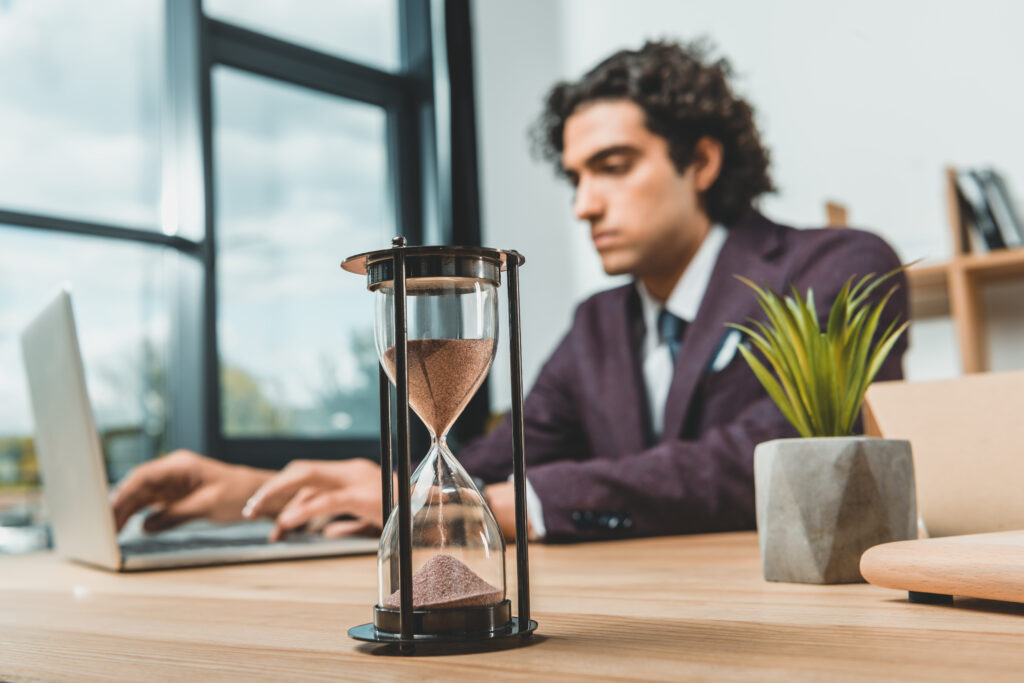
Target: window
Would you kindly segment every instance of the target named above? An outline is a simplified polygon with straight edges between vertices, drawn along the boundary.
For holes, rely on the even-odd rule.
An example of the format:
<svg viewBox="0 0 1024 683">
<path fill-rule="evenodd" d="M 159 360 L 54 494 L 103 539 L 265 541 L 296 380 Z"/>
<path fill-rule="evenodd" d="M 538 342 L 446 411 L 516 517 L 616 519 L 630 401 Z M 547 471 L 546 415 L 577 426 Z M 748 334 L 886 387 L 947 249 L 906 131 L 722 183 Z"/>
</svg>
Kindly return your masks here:
<svg viewBox="0 0 1024 683">
<path fill-rule="evenodd" d="M 164 448 L 167 429 L 167 338 L 170 310 L 167 295 L 166 249 L 159 234 L 160 146 L 159 98 L 162 67 L 162 2 L 158 0 L 107 0 L 85 4 L 54 0 L 8 0 L 0 3 L 0 195 L 0 489 L 21 492 L 38 484 L 28 397 L 21 359 L 19 331 L 63 283 L 72 283 L 88 383 L 111 479 Z M 0 494 L 0 525 L 11 500 Z M 132 233 L 139 241 L 120 239 Z"/>
<path fill-rule="evenodd" d="M 0 144 L 0 207 L 147 229 L 159 229 L 160 156 L 159 102 L 162 60 L 162 3 L 158 0 L 106 0 L 84 3 L 61 0 L 9 0 L 0 3 Z"/>
<path fill-rule="evenodd" d="M 222 67 L 215 67 L 213 78 L 218 293 L 217 322 L 221 386 L 221 425 L 225 437 L 334 435 L 373 438 L 378 433 L 377 360 L 372 331 L 372 301 L 362 280 L 340 270 L 339 263 L 349 255 L 386 246 L 397 230 L 389 204 L 386 111 L 380 107 L 344 99 Z"/>
<path fill-rule="evenodd" d="M 71 282 L 89 387 L 112 480 L 139 462 L 180 446 L 224 459 L 275 468 L 296 457 L 377 456 L 377 364 L 372 337 L 372 300 L 363 282 L 337 267 L 351 253 L 385 247 L 395 233 L 420 241 L 479 243 L 475 193 L 472 124 L 451 119 L 472 112 L 470 81 L 467 0 L 324 0 L 297 5 L 227 0 L 0 0 L 0 233 L 0 475 L 0 488 L 36 484 L 31 422 L 18 342 L 19 332 L 61 282 Z M 433 26 L 445 26 L 444 57 L 435 70 Z"/>
</svg>

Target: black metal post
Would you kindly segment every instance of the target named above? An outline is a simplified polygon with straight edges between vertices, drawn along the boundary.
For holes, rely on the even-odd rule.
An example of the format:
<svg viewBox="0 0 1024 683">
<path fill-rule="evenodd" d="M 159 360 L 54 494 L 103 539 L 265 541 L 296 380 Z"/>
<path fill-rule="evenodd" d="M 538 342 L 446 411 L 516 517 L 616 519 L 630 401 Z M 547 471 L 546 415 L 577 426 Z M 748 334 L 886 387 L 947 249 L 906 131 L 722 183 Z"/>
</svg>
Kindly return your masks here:
<svg viewBox="0 0 1024 683">
<path fill-rule="evenodd" d="M 521 357 L 521 341 L 519 307 L 519 282 L 518 278 L 519 252 L 508 251 L 506 260 L 508 287 L 508 297 L 510 340 L 510 357 L 512 394 L 513 462 L 518 590 L 518 618 L 521 629 L 526 629 L 523 636 L 529 636 L 530 614 L 526 494 L 523 403 Z"/>
<path fill-rule="evenodd" d="M 400 597 L 400 635 L 403 641 L 411 641 L 413 636 L 413 589 L 412 570 L 409 419 L 407 340 L 405 247 L 406 241 L 404 237 L 396 237 L 393 241 L 394 252 L 395 366 L 397 417 L 398 432 L 397 437 L 399 529 Z M 411 652 L 413 648 L 411 642 L 403 642 L 401 648 L 402 652 Z"/>
<path fill-rule="evenodd" d="M 381 420 L 380 461 L 382 477 L 382 528 L 387 522 L 391 514 L 393 499 L 392 485 L 393 481 L 393 471 L 391 427 L 390 382 L 382 363 L 379 368 L 379 393 L 380 415 Z"/>
</svg>

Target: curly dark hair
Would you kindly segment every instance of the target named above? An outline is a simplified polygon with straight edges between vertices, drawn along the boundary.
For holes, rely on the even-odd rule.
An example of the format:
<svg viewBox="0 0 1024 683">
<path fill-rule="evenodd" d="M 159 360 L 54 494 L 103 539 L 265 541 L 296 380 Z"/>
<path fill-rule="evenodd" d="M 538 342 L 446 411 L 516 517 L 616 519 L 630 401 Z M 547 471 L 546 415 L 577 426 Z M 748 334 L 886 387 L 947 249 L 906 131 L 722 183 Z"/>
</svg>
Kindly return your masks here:
<svg viewBox="0 0 1024 683">
<path fill-rule="evenodd" d="M 730 227 L 750 209 L 755 197 L 776 190 L 768 173 L 769 153 L 762 145 L 751 106 L 732 92 L 727 79 L 732 75 L 732 67 L 725 58 L 710 61 L 711 46 L 705 39 L 688 43 L 648 42 L 638 51 L 621 50 L 600 63 L 576 82 L 559 82 L 548 94 L 543 112 L 534 126 L 533 134 L 541 155 L 561 170 L 564 128 L 568 118 L 583 104 L 600 100 L 628 99 L 644 109 L 647 129 L 668 141 L 669 155 L 680 174 L 691 165 L 697 140 L 705 136 L 715 139 L 723 145 L 722 166 L 718 178 L 702 195 L 703 207 L 711 220 Z"/>
</svg>

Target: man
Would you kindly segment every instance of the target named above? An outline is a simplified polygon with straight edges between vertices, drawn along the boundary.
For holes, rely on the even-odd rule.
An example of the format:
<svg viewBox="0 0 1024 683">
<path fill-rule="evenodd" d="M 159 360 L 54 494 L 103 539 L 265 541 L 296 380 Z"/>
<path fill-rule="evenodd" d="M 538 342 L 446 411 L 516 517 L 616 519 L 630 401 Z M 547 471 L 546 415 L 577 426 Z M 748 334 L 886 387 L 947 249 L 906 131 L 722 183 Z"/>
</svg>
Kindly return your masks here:
<svg viewBox="0 0 1024 683">
<path fill-rule="evenodd" d="M 823 312 L 850 276 L 887 272 L 900 265 L 893 251 L 878 237 L 854 230 L 796 230 L 773 223 L 752 209 L 754 199 L 773 188 L 750 105 L 730 91 L 726 61 L 709 62 L 701 46 L 649 42 L 641 50 L 617 52 L 575 83 L 561 83 L 552 90 L 539 123 L 546 153 L 575 188 L 574 214 L 587 224 L 606 273 L 631 275 L 636 282 L 595 295 L 578 308 L 571 328 L 546 364 L 524 403 L 530 535 L 552 541 L 753 528 L 754 523 L 753 450 L 758 442 L 795 434 L 735 350 L 740 336 L 725 324 L 762 317 L 751 291 L 734 277 L 739 274 L 776 290 L 813 288 Z M 114 500 L 118 525 L 140 508 L 154 503 L 162 508 L 147 520 L 147 528 L 159 529 L 199 515 L 225 520 L 262 515 L 276 516 L 275 538 L 317 517 L 343 514 L 355 519 L 332 522 L 324 533 L 338 535 L 381 528 L 379 468 L 366 459 L 332 463 L 296 462 L 278 474 L 224 465 L 194 454 L 178 453 L 142 466 L 127 479 Z M 493 433 L 468 445 L 457 455 L 468 471 L 486 482 L 485 494 L 507 536 L 514 530 L 510 425 L 507 421 Z M 901 378 L 902 338 L 879 373 L 878 379 Z M 907 316 L 906 282 L 886 312 L 889 316 Z"/>
</svg>

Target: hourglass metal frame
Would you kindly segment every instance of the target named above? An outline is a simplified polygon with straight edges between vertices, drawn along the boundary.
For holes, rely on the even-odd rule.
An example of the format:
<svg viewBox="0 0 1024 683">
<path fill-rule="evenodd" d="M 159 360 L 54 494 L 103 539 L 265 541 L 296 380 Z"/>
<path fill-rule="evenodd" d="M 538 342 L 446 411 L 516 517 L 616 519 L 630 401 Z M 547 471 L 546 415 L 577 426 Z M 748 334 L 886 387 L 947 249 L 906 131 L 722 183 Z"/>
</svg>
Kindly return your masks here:
<svg viewBox="0 0 1024 683">
<path fill-rule="evenodd" d="M 486 643 L 501 639 L 528 637 L 537 627 L 530 614 L 522 376 L 518 268 L 526 262 L 519 252 L 478 247 L 457 247 L 441 246 L 407 247 L 405 237 L 395 237 L 391 248 L 350 257 L 341 266 L 349 272 L 367 275 L 369 290 L 383 282 L 393 280 L 395 291 L 394 319 L 395 333 L 395 373 L 397 425 L 397 455 L 392 442 L 390 382 L 382 364 L 379 370 L 381 444 L 382 518 L 386 523 L 392 512 L 392 479 L 397 465 L 399 524 L 399 580 L 400 602 L 397 624 L 377 605 L 374 622 L 350 628 L 349 635 L 354 639 L 373 642 L 400 644 L 402 653 L 411 653 L 416 643 Z M 516 533 L 518 616 L 511 616 L 507 599 L 501 604 L 506 609 L 476 608 L 457 610 L 413 610 L 412 535 L 407 327 L 407 301 L 406 280 L 410 277 L 483 277 L 486 270 L 496 267 L 499 283 L 501 269 L 507 272 L 513 436 L 513 475 Z M 407 257 L 412 257 L 417 272 L 409 272 Z M 500 622 L 504 614 L 509 614 L 507 622 Z"/>
</svg>

